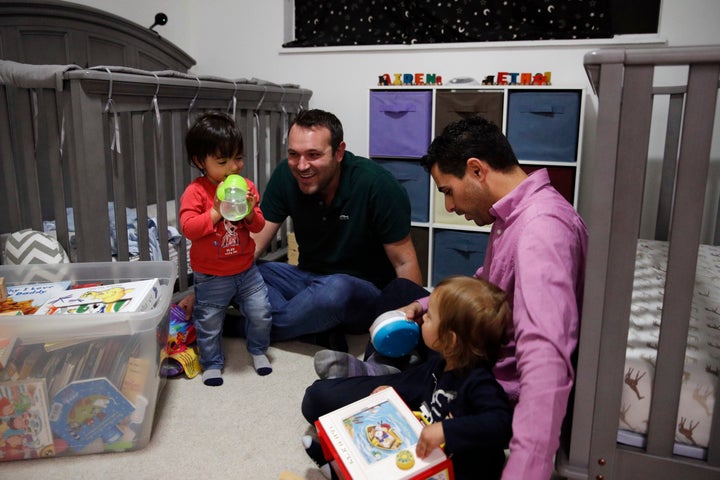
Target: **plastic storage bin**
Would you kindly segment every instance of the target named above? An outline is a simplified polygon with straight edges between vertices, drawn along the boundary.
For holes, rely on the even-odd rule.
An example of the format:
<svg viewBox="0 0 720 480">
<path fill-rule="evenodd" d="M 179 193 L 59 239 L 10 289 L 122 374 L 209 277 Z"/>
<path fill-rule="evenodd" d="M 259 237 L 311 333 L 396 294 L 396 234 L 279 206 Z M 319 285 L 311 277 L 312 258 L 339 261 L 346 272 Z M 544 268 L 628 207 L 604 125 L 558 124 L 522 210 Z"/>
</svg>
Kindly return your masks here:
<svg viewBox="0 0 720 480">
<path fill-rule="evenodd" d="M 471 232 L 455 230 L 434 230 L 434 236 L 432 282 L 433 286 L 446 277 L 452 275 L 463 275 L 472 276 L 483 263 L 487 249 L 488 234 L 483 232 Z"/>
<path fill-rule="evenodd" d="M 72 314 L 0 316 L 0 345 L 3 341 L 9 354 L 0 357 L 0 422 L 17 422 L 18 417 L 25 420 L 24 426 L 16 423 L 12 428 L 25 430 L 20 437 L 7 438 L 13 430 L 5 429 L 0 435 L 6 441 L 0 448 L 0 461 L 142 449 L 149 443 L 158 398 L 163 382 L 160 372 L 160 355 L 167 342 L 169 309 L 176 276 L 176 265 L 172 262 L 149 262 L 137 261 L 46 265 L 0 266 L 0 276 L 7 287 L 69 281 L 74 286 L 100 283 L 106 285 L 158 278 L 158 283 L 145 293 L 155 300 L 143 311 L 107 313 L 76 313 Z M 106 298 L 97 303 L 111 301 Z"/>
<path fill-rule="evenodd" d="M 432 91 L 428 90 L 414 91 L 370 91 L 370 117 L 369 121 L 370 137 L 369 156 L 378 157 L 419 158 L 426 154 L 431 140 L 431 115 Z"/>
<path fill-rule="evenodd" d="M 576 162 L 577 154 L 581 99 L 579 90 L 565 91 L 531 91 L 513 90 L 508 92 L 507 137 L 515 153 L 519 160 L 554 162 Z"/>
</svg>

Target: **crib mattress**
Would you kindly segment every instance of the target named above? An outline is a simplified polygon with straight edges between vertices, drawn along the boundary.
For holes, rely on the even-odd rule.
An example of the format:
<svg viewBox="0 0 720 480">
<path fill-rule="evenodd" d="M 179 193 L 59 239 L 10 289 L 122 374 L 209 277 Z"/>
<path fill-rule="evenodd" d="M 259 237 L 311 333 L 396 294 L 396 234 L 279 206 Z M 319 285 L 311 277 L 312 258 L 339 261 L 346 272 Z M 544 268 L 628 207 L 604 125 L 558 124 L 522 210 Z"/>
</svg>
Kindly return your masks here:
<svg viewBox="0 0 720 480">
<path fill-rule="evenodd" d="M 708 445 L 713 409 L 718 388 L 718 376 L 720 372 L 720 246 L 700 245 L 692 304 L 684 371 L 675 436 L 677 446 L 676 453 L 697 457 L 704 456 L 703 448 Z M 638 243 L 635 274 L 626 357 L 625 372 L 620 416 L 618 441 L 636 446 L 644 446 L 643 434 L 647 433 L 647 426 L 658 345 L 660 313 L 662 307 L 668 249 L 667 242 L 640 239 Z"/>
</svg>

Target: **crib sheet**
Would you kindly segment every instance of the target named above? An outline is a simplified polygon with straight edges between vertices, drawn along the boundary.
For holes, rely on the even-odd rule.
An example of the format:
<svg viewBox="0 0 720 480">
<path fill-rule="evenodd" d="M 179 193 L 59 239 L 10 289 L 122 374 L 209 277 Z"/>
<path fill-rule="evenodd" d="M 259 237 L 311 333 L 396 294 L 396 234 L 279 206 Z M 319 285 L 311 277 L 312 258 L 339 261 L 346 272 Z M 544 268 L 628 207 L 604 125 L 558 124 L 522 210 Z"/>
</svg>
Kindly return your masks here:
<svg viewBox="0 0 720 480">
<path fill-rule="evenodd" d="M 168 200 L 166 207 L 168 218 L 168 246 L 169 258 L 163 258 L 158 229 L 159 225 L 157 219 L 157 204 L 151 204 L 146 207 L 150 260 L 169 260 L 177 263 L 177 259 L 181 235 L 177 227 L 176 212 L 174 200 Z M 126 208 L 128 255 L 130 261 L 140 260 L 138 225 L 138 217 L 136 208 Z M 114 203 L 108 202 L 108 215 L 110 222 L 110 243 L 113 261 L 117 256 L 117 232 L 115 224 Z M 72 262 L 76 262 L 75 253 L 75 234 L 73 210 L 70 206 L 67 210 L 67 218 L 69 233 L 69 239 L 71 250 L 68 254 Z M 44 232 L 52 235 L 56 234 L 55 220 L 44 220 L 43 225 Z M 191 242 L 186 239 L 187 265 L 189 265 L 189 249 Z"/>
<path fill-rule="evenodd" d="M 676 453 L 700 458 L 704 455 L 703 448 L 708 445 L 712 416 L 712 411 L 718 388 L 718 376 L 720 372 L 720 246 L 700 245 L 692 304 L 684 371 L 675 436 Z M 667 242 L 640 239 L 638 243 L 625 368 L 625 373 L 620 416 L 618 442 L 644 447 L 644 435 L 647 429 L 658 342 L 660 314 L 662 306 L 668 248 Z"/>
</svg>

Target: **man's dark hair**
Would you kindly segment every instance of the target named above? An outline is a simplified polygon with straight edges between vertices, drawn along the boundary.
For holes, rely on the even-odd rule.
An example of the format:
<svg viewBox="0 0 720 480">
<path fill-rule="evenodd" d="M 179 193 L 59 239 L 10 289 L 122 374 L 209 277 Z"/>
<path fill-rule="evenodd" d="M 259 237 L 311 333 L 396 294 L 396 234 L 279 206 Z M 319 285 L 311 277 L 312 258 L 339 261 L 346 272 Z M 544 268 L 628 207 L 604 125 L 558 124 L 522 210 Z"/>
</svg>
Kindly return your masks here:
<svg viewBox="0 0 720 480">
<path fill-rule="evenodd" d="M 335 153 L 344 137 L 343 127 L 339 119 L 332 113 L 318 109 L 313 109 L 300 111 L 291 123 L 290 128 L 295 125 L 305 128 L 309 128 L 318 126 L 327 128 L 330 131 L 332 152 Z"/>
<path fill-rule="evenodd" d="M 506 171 L 518 165 L 518 161 L 507 139 L 498 126 L 490 121 L 478 116 L 457 121 L 448 125 L 439 136 L 434 139 L 428 149 L 427 154 L 421 159 L 421 163 L 429 172 L 436 163 L 441 173 L 450 174 L 460 178 L 465 175 L 467 160 L 474 157 L 487 162 L 492 169 L 500 171 Z"/>
<path fill-rule="evenodd" d="M 223 158 L 230 158 L 243 153 L 243 138 L 233 119 L 225 113 L 214 111 L 202 113 L 197 119 L 186 134 L 185 143 L 190 163 L 193 164 L 193 157 L 203 160 L 208 155 L 218 155 Z"/>
</svg>

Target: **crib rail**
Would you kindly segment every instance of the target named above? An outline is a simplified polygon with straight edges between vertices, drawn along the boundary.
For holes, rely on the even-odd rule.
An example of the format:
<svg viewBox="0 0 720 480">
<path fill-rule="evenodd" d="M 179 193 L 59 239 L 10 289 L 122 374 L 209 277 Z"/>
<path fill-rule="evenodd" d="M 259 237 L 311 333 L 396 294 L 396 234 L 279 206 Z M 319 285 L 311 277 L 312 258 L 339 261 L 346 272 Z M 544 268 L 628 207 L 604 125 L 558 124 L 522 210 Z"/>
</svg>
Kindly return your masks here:
<svg viewBox="0 0 720 480">
<path fill-rule="evenodd" d="M 168 223 L 177 218 L 180 197 L 185 187 L 199 172 L 188 163 L 184 147 L 184 136 L 195 115 L 207 110 L 221 110 L 233 115 L 243 134 L 246 160 L 242 174 L 253 180 L 262 194 L 273 168 L 285 156 L 288 125 L 297 112 L 306 107 L 313 92 L 293 85 L 279 85 L 257 80 L 231 80 L 213 77 L 201 77 L 175 72 L 147 72 L 118 67 L 99 67 L 92 69 L 70 69 L 60 74 L 56 86 L 22 87 L 23 82 L 0 84 L 0 140 L 2 201 L 5 205 L 0 216 L 0 234 L 28 228 L 43 231 L 43 220 L 55 220 L 58 240 L 68 252 L 73 251 L 76 261 L 111 261 L 111 228 L 120 233 L 128 230 L 127 208 L 137 209 L 137 226 L 149 224 L 148 205 L 156 205 L 159 244 L 164 260 L 169 256 Z M 179 290 L 187 290 L 190 280 L 187 274 L 186 245 L 183 238 L 178 251 Z M 266 255 L 269 259 L 281 256 L 287 247 L 286 226 L 273 241 Z M 137 227 L 139 259 L 150 260 L 150 240 L 147 229 Z M 116 260 L 129 260 L 128 237 L 119 233 L 116 237 Z M 74 223 L 75 243 L 71 246 L 66 207 L 72 207 L 70 221 Z M 115 207 L 109 213 L 109 202 Z"/>
<path fill-rule="evenodd" d="M 575 394 L 569 443 L 559 454 L 559 471 L 570 478 L 680 478 L 711 479 L 720 476 L 720 409 L 716 398 L 707 459 L 697 460 L 673 455 L 680 388 L 682 383 L 696 264 L 704 219 L 717 208 L 717 196 L 706 206 L 711 162 L 718 162 L 711 155 L 720 73 L 720 47 L 602 50 L 586 54 L 585 67 L 598 98 L 597 145 L 592 159 L 594 170 L 590 210 L 587 216 L 590 235 Z M 637 239 L 642 237 L 643 209 L 650 196 L 645 191 L 650 183 L 649 146 L 658 103 L 667 100 L 666 121 L 660 128 L 664 133 L 663 164 L 660 173 L 655 239 L 670 240 L 661 323 L 646 446 L 643 450 L 616 444 L 629 324 Z M 677 66 L 686 68 L 684 82 L 678 86 L 657 85 L 658 67 Z M 712 237 L 717 244 L 719 226 L 716 219 Z"/>
</svg>

